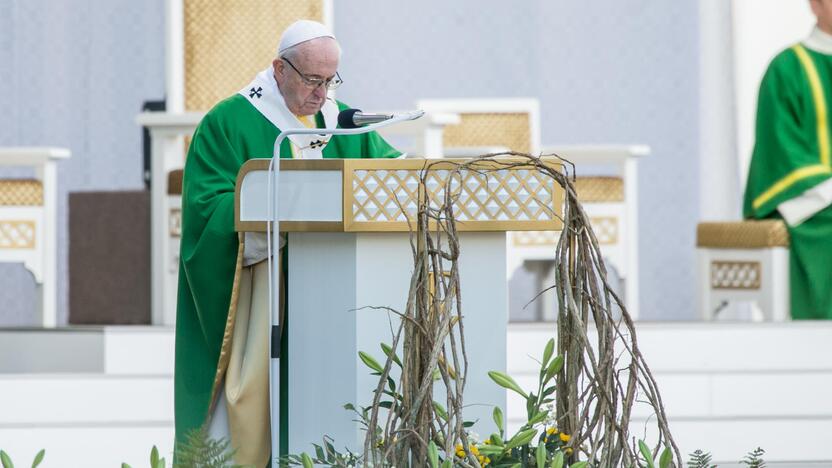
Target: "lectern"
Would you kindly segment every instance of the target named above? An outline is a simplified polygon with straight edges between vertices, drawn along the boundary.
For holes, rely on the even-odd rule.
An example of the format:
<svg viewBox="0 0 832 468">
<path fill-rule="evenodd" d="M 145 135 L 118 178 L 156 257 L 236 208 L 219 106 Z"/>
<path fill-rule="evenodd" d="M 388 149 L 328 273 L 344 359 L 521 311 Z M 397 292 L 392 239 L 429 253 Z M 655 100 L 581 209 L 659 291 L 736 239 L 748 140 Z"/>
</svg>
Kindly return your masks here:
<svg viewBox="0 0 832 468">
<path fill-rule="evenodd" d="M 415 219 L 421 171 L 429 166 L 424 192 L 434 200 L 440 200 L 455 165 L 465 160 L 374 159 L 282 160 L 276 192 L 280 230 L 288 234 L 287 353 L 281 357 L 288 366 L 288 378 L 280 383 L 286 393 L 285 418 L 289 453 L 307 452 L 326 435 L 332 437 L 339 449 L 361 450 L 364 435 L 352 414 L 342 409 L 345 403 L 368 406 L 378 381 L 362 363 L 357 352 L 364 351 L 384 359 L 378 343 L 390 343 L 399 319 L 394 315 L 365 307 L 378 305 L 404 311 L 413 265 L 408 219 Z M 455 206 L 461 249 L 459 264 L 468 366 L 464 413 L 467 420 L 479 420 L 472 430 L 483 435 L 494 431 L 490 413 L 496 404 L 505 410 L 506 392 L 491 381 L 486 372 L 493 370 L 505 371 L 507 310 L 506 253 L 506 231 L 559 230 L 562 192 L 554 180 L 528 167 L 503 168 L 491 172 L 463 171 L 450 187 L 459 195 Z M 265 231 L 269 212 L 269 159 L 252 159 L 245 164 L 238 175 L 235 213 L 237 231 Z M 555 167 L 557 160 L 545 162 Z"/>
</svg>

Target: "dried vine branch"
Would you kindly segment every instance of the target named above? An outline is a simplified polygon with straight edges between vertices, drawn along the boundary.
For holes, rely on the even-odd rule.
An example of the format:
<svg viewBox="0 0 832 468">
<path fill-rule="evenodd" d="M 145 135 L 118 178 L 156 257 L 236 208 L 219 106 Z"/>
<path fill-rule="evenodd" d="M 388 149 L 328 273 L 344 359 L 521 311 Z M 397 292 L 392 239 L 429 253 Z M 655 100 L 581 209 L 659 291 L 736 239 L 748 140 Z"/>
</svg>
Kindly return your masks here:
<svg viewBox="0 0 832 468">
<path fill-rule="evenodd" d="M 629 430 L 634 404 L 644 399 L 652 408 L 658 425 L 659 446 L 671 446 L 676 466 L 683 466 L 681 456 L 669 429 L 663 404 L 654 378 L 638 347 L 634 324 L 624 305 L 610 285 L 599 244 L 574 188 L 574 170 L 567 160 L 557 165 L 527 154 L 510 152 L 487 155 L 463 162 L 440 160 L 427 162 L 420 174 L 419 197 L 415 223 L 410 232 L 414 266 L 407 303 L 391 347 L 395 350 L 402 343 L 401 373 L 395 386 L 399 394 L 388 408 L 379 406 L 396 365 L 391 354 L 384 364 L 370 411 L 364 447 L 364 460 L 375 466 L 424 466 L 431 440 L 447 454 L 454 454 L 460 443 L 466 456 L 455 459 L 455 466 L 480 467 L 480 462 L 471 449 L 463 421 L 462 411 L 468 364 L 465 348 L 459 268 L 460 245 L 454 208 L 465 175 L 475 173 L 484 178 L 495 172 L 513 169 L 533 170 L 550 178 L 564 190 L 563 229 L 554 253 L 556 283 L 546 290 L 555 290 L 558 307 L 557 336 L 558 352 L 566 362 L 557 376 L 556 413 L 558 427 L 571 435 L 572 457 L 590 461 L 591 466 L 637 466 L 639 451 Z M 441 200 L 428 194 L 427 185 L 429 174 L 439 167 L 450 174 L 444 181 Z M 437 371 L 444 385 L 445 395 L 434 396 L 434 376 Z M 615 310 L 620 310 L 620 320 L 615 317 Z"/>
</svg>

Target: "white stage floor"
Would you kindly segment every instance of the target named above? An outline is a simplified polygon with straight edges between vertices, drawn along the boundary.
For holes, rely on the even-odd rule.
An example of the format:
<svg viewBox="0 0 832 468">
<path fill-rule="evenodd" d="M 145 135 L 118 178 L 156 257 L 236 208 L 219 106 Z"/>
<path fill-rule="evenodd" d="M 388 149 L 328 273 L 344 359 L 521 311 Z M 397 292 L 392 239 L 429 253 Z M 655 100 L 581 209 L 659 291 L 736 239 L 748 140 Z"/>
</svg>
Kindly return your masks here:
<svg viewBox="0 0 832 468">
<path fill-rule="evenodd" d="M 832 450 L 827 442 L 832 432 L 832 322 L 750 323 L 642 323 L 637 324 L 639 343 L 658 382 L 670 420 L 671 429 L 685 457 L 697 448 L 712 452 L 720 467 L 734 466 L 749 450 L 764 447 L 769 466 L 832 466 Z M 31 329 L 0 329 L 0 448 L 11 454 L 15 463 L 26 465 L 40 448 L 46 448 L 45 468 L 66 466 L 113 467 L 123 462 L 143 467 L 154 443 L 169 460 L 173 434 L 173 332 L 172 328 L 131 326 L 127 327 L 76 327 L 53 330 Z M 528 356 L 539 356 L 546 341 L 554 335 L 554 324 L 510 324 L 508 335 L 508 370 L 522 386 L 530 387 L 536 378 L 535 362 Z M 510 428 L 519 426 L 524 410 L 522 404 L 510 395 L 507 413 Z M 641 411 L 633 423 L 634 434 L 642 434 L 649 415 Z M 490 422 L 481 422 L 480 435 L 491 431 Z"/>
</svg>

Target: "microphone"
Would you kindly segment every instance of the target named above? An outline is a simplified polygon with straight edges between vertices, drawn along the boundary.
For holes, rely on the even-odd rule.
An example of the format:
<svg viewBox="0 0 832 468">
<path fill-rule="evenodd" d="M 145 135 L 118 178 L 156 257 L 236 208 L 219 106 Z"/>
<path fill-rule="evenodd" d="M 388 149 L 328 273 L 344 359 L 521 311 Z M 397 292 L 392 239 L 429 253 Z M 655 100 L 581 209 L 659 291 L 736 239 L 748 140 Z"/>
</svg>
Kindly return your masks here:
<svg viewBox="0 0 832 468">
<path fill-rule="evenodd" d="M 383 122 L 393 118 L 394 114 L 380 114 L 362 113 L 362 111 L 358 109 L 345 109 L 338 114 L 338 124 L 341 128 L 350 129 L 361 127 L 367 125 Z"/>
</svg>

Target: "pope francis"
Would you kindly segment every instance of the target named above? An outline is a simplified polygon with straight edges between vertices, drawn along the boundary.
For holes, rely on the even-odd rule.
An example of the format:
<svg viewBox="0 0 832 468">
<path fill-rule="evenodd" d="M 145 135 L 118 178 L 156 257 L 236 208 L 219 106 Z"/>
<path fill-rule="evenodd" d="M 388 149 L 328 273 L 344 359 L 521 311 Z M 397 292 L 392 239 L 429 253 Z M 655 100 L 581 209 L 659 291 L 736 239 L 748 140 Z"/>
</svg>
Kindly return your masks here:
<svg viewBox="0 0 832 468">
<path fill-rule="evenodd" d="M 177 444 L 182 442 L 187 432 L 204 427 L 213 438 L 228 437 L 235 452 L 234 463 L 261 467 L 270 464 L 270 441 L 268 379 L 268 302 L 257 292 L 268 284 L 265 240 L 252 234 L 240 238 L 234 229 L 234 195 L 237 172 L 247 159 L 271 157 L 275 140 L 282 129 L 309 127 L 336 128 L 338 112 L 348 107 L 328 96 L 342 81 L 338 71 L 341 49 L 334 36 L 319 22 L 301 20 L 288 27 L 282 35 L 275 60 L 238 93 L 220 102 L 204 116 L 193 136 L 185 164 L 183 187 L 183 209 L 176 329 L 175 382 L 175 424 Z M 280 158 L 387 158 L 401 155 L 374 132 L 364 134 L 327 137 L 294 134 L 282 142 Z"/>
</svg>

